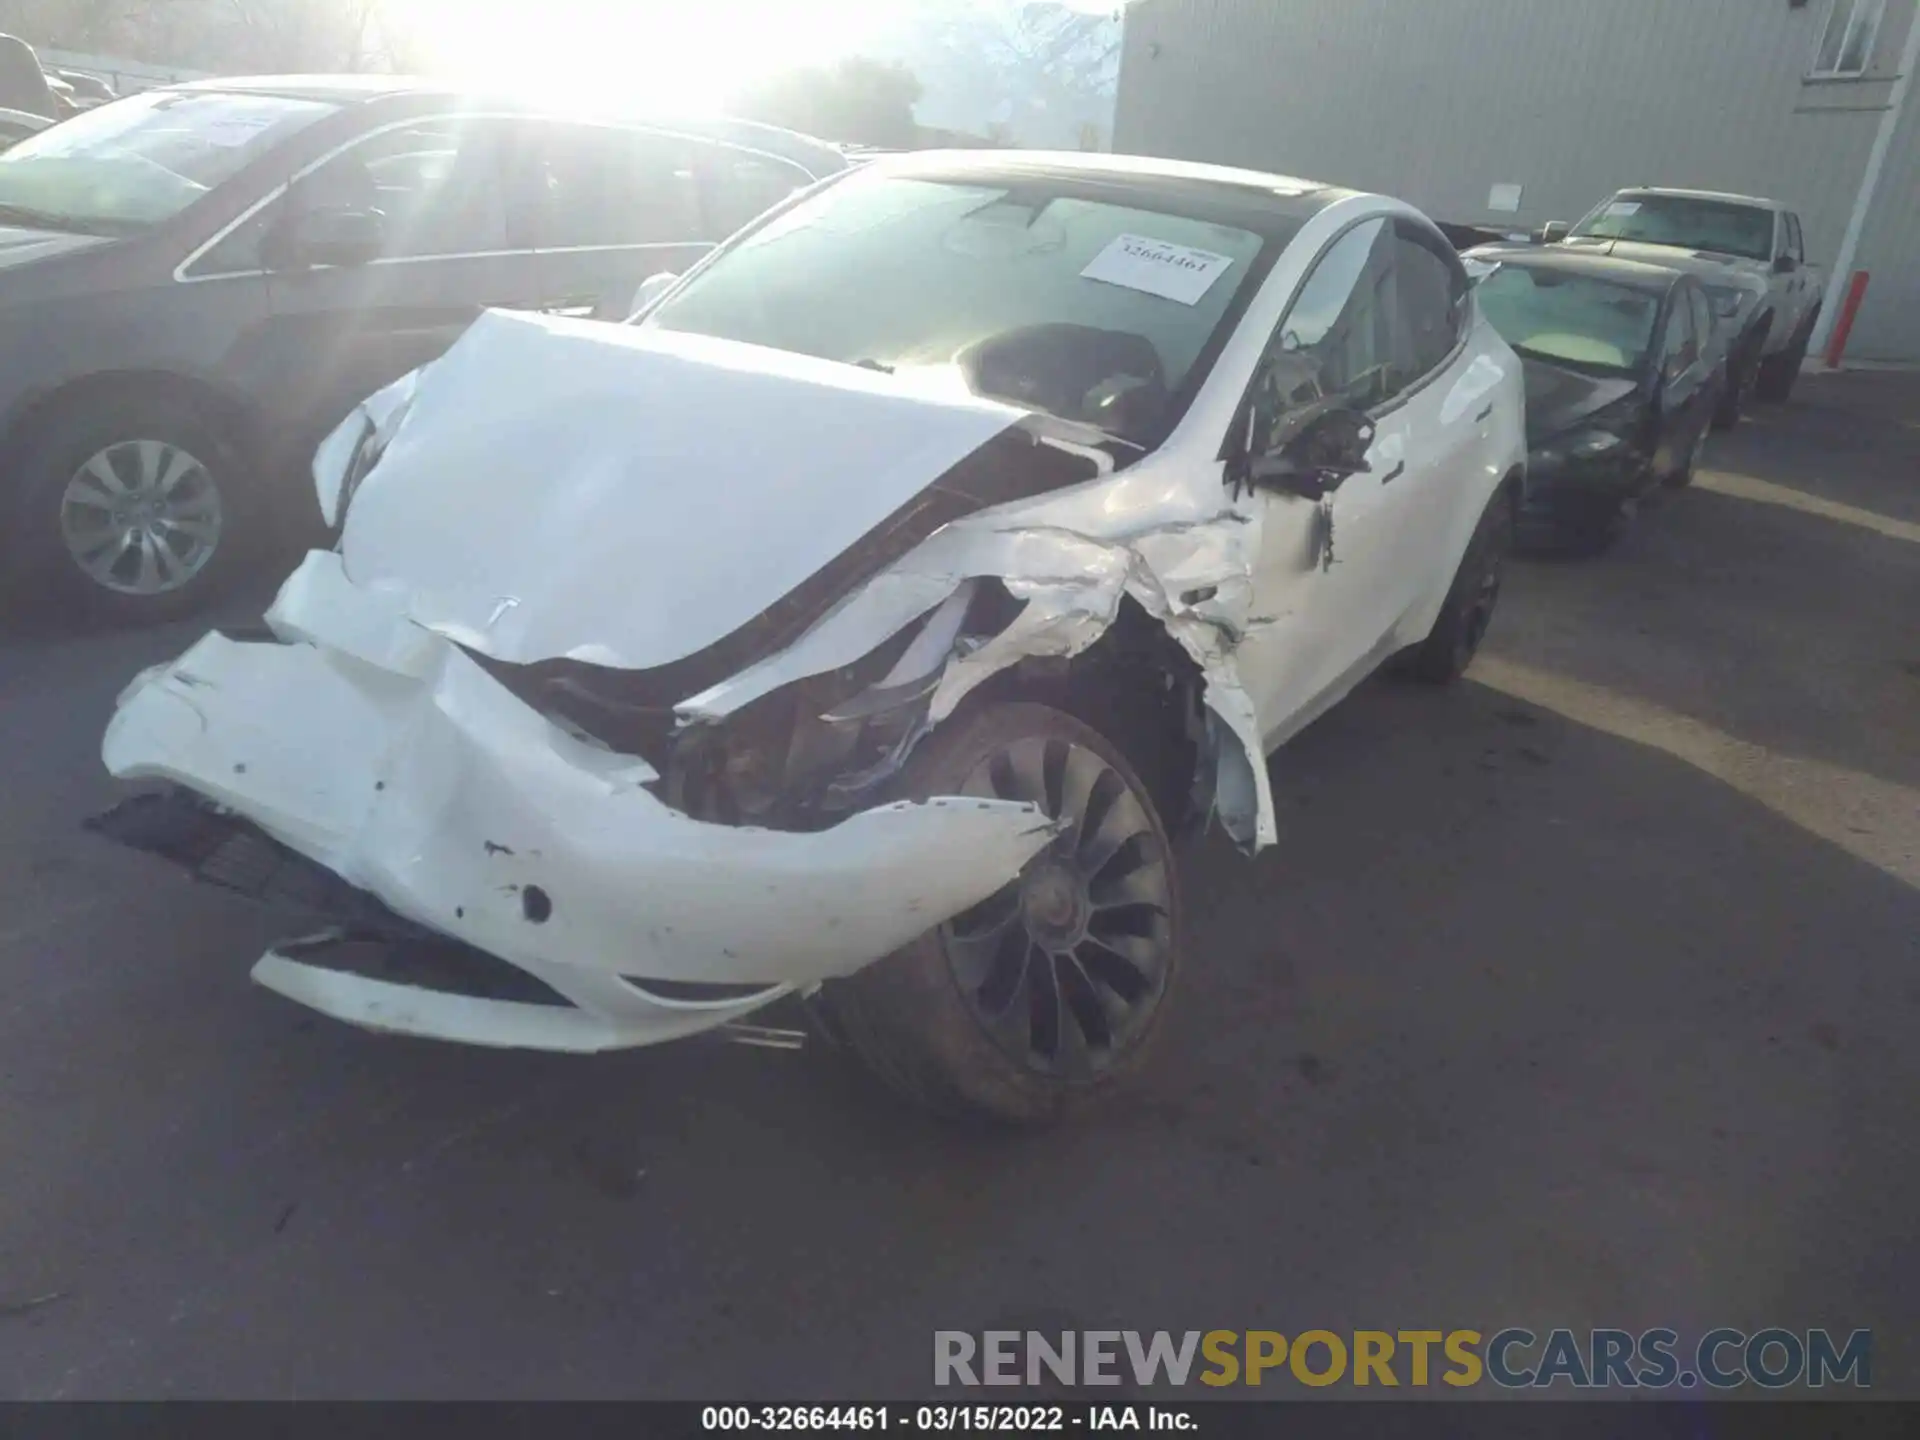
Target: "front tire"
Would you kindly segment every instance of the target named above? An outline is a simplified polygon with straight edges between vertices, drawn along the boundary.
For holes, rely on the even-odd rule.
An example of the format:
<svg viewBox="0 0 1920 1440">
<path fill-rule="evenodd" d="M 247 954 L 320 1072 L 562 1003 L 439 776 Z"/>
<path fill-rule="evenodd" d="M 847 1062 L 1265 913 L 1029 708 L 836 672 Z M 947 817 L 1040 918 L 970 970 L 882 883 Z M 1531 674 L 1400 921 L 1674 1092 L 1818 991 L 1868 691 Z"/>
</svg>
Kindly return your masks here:
<svg viewBox="0 0 1920 1440">
<path fill-rule="evenodd" d="M 1754 389 L 1757 398 L 1768 403 L 1784 403 L 1790 399 L 1806 357 L 1813 328 L 1818 318 L 1817 310 L 1803 325 L 1792 345 L 1780 354 L 1764 359 L 1760 366 Z"/>
<path fill-rule="evenodd" d="M 1671 489 L 1685 488 L 1693 483 L 1708 441 L 1709 427 L 1703 427 L 1679 469 L 1663 477 L 1662 482 L 1665 487 Z"/>
<path fill-rule="evenodd" d="M 824 1026 L 894 1090 L 936 1113 L 981 1115 L 1016 1124 L 1047 1124 L 1081 1107 L 1139 1068 L 1181 966 L 1181 912 L 1173 848 L 1146 787 L 1119 749 L 1093 729 L 1061 711 L 1030 703 L 1000 703 L 958 716 L 929 737 L 909 763 L 899 790 L 917 799 L 944 793 L 1031 800 L 1069 827 L 1001 892 L 847 979 L 828 982 L 814 1000 Z"/>
<path fill-rule="evenodd" d="M 1443 685 L 1456 681 L 1472 661 L 1490 623 L 1503 581 L 1505 561 L 1514 544 L 1514 513 L 1509 495 L 1504 486 L 1492 499 L 1476 527 L 1433 628 L 1426 640 L 1394 657 L 1394 673 L 1428 684 Z"/>
<path fill-rule="evenodd" d="M 1758 379 L 1771 322 L 1770 316 L 1750 336 L 1743 339 L 1729 361 L 1726 387 L 1713 418 L 1713 428 L 1722 432 L 1733 429 L 1744 415 Z"/>
<path fill-rule="evenodd" d="M 25 450 L 13 520 L 1 542 L 9 549 L 7 571 L 20 609 L 60 619 L 77 615 L 115 623 L 154 622 L 193 612 L 220 592 L 235 577 L 254 517 L 249 497 L 241 493 L 234 449 L 192 408 L 168 396 L 124 394 L 74 409 L 52 419 Z"/>
</svg>

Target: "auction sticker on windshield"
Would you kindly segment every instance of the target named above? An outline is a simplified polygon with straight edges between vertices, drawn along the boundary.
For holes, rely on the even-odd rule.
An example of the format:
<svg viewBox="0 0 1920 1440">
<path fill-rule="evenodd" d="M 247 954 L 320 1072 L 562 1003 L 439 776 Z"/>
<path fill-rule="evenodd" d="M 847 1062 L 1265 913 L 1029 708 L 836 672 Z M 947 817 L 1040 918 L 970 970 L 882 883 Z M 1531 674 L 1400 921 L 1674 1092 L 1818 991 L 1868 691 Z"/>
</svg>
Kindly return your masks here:
<svg viewBox="0 0 1920 1440">
<path fill-rule="evenodd" d="M 1618 218 L 1629 217 L 1638 213 L 1641 207 L 1639 202 L 1618 201 L 1609 204 L 1605 212 L 1606 216 L 1610 218 Z"/>
<path fill-rule="evenodd" d="M 224 148 L 237 148 L 247 145 L 288 116 L 288 108 L 276 99 L 267 104 L 228 103 L 212 114 L 197 116 L 193 124 L 182 127 L 182 133 L 192 134 L 210 144 Z"/>
<path fill-rule="evenodd" d="M 1233 261 L 1229 256 L 1132 234 L 1121 234 L 1106 246 L 1080 273 L 1084 277 L 1158 296 L 1190 306 L 1197 304 Z"/>
</svg>

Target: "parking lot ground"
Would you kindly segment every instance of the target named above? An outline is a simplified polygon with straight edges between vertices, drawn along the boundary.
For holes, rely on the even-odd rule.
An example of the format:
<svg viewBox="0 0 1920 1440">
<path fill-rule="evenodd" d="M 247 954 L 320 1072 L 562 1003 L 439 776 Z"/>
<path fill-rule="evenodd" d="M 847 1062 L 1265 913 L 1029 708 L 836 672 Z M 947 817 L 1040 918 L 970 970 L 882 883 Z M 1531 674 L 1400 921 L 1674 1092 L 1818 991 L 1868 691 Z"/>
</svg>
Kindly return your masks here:
<svg viewBox="0 0 1920 1440">
<path fill-rule="evenodd" d="M 0 1396 L 908 1397 L 928 1390 L 935 1328 L 1245 1328 L 1872 1327 L 1876 1393 L 1920 1396 L 1920 518 L 1920 379 L 1809 375 L 1794 402 L 1716 440 L 1700 483 L 1655 508 L 1600 562 L 1518 564 L 1470 682 L 1443 694 L 1372 681 L 1274 761 L 1284 840 L 1253 863 L 1212 839 L 1191 852 L 1188 978 L 1149 1076 L 1108 1111 L 1051 1135 L 989 1136 L 930 1125 L 817 1055 L 707 1040 L 593 1060 L 495 1053 L 375 1038 L 309 1016 L 245 980 L 273 922 L 77 830 L 114 793 L 95 756 L 113 696 L 137 667 L 183 648 L 194 630 L 8 644 L 0 658 Z"/>
</svg>

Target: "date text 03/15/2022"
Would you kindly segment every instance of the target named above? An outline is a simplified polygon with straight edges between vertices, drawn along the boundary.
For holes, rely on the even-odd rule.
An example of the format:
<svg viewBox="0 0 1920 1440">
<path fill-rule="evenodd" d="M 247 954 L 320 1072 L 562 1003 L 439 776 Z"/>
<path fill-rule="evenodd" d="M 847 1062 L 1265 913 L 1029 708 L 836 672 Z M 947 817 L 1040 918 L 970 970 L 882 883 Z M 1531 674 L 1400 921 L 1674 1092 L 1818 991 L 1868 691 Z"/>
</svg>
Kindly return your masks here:
<svg viewBox="0 0 1920 1440">
<path fill-rule="evenodd" d="M 1057 1404 L 1021 1405 L 961 1404 L 843 1405 L 706 1406 L 701 1411 L 701 1430 L 742 1432 L 867 1431 L 918 1433 L 1062 1433 L 1071 1430 L 1183 1432 L 1199 1429 L 1196 1419 L 1183 1409 L 1137 1404 L 1064 1406 Z"/>
</svg>

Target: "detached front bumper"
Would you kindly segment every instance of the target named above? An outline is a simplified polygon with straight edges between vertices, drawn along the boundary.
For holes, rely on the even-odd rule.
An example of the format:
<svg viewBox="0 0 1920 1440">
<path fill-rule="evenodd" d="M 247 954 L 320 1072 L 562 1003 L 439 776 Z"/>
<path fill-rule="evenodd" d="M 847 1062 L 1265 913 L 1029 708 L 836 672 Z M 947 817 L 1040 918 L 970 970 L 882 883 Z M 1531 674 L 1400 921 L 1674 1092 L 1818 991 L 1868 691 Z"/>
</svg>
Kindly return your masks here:
<svg viewBox="0 0 1920 1440">
<path fill-rule="evenodd" d="M 1052 824 L 1035 806 L 954 797 L 879 806 L 815 834 L 702 824 L 667 806 L 644 787 L 657 777 L 646 762 L 577 738 L 528 707 L 453 643 L 406 620 L 388 596 L 353 586 L 333 553 L 314 552 L 284 587 L 267 619 L 284 643 L 244 643 L 211 633 L 176 661 L 144 673 L 123 695 L 104 742 L 105 765 L 118 778 L 171 780 L 378 902 L 373 908 L 507 963 L 556 993 L 557 1005 L 379 979 L 329 965 L 327 947 L 268 955 L 253 972 L 262 983 L 333 1016 L 374 1028 L 474 1043 L 593 1051 L 650 1043 L 723 1024 L 789 991 L 852 972 L 999 890 L 1051 839 Z"/>
</svg>

